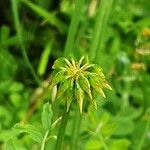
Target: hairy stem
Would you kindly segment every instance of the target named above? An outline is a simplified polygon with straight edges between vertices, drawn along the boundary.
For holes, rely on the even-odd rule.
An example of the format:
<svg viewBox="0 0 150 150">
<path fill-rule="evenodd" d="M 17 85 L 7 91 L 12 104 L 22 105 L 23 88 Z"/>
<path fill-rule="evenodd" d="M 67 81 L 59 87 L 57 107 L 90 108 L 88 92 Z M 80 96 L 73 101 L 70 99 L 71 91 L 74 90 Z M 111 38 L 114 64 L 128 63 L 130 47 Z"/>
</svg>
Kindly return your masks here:
<svg viewBox="0 0 150 150">
<path fill-rule="evenodd" d="M 90 57 L 91 61 L 95 60 L 96 54 L 97 56 L 97 51 L 101 41 L 102 43 L 103 41 L 102 33 L 103 33 L 105 29 L 104 29 L 108 21 L 108 18 L 110 10 L 112 4 L 112 0 L 107 0 L 109 1 L 103 0 L 101 0 L 99 5 L 98 12 L 96 19 L 96 20 L 93 33 L 93 37 L 91 42 L 89 54 L 89 59 Z M 99 50 L 98 53 L 99 55 Z"/>
<path fill-rule="evenodd" d="M 75 117 L 74 120 L 72 133 L 72 137 L 71 140 L 72 138 L 71 143 L 71 148 L 69 149 L 73 150 L 77 150 L 78 148 L 77 149 L 79 135 L 81 123 L 81 115 L 79 111 L 78 112 Z"/>
<path fill-rule="evenodd" d="M 64 56 L 66 56 L 72 53 L 73 52 L 73 48 L 75 40 L 75 38 L 77 31 L 78 26 L 80 21 L 82 9 L 83 8 L 84 0 L 76 0 L 76 5 L 73 16 L 71 22 L 70 26 L 69 27 L 68 35 L 66 43 L 64 52 Z"/>
<path fill-rule="evenodd" d="M 55 150 L 61 150 L 63 140 L 66 128 L 69 116 L 70 110 L 67 112 L 66 113 L 66 109 L 62 117 L 62 120 L 58 134 L 56 143 Z"/>
<path fill-rule="evenodd" d="M 41 83 L 40 79 L 39 79 L 34 70 L 31 64 L 27 55 L 23 40 L 22 30 L 21 27 L 19 19 L 18 6 L 18 0 L 11 0 L 12 9 L 14 20 L 15 28 L 17 33 L 18 39 L 20 45 L 20 49 L 25 62 L 33 78 L 37 84 L 38 85 L 42 84 Z"/>
</svg>

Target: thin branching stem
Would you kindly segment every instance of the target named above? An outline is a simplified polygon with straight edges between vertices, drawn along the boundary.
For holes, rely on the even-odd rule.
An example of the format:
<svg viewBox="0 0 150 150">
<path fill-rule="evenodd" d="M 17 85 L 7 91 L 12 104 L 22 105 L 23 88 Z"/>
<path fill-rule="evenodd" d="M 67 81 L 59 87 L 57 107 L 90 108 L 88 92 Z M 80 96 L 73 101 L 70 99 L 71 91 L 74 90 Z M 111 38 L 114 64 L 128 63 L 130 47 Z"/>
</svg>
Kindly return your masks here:
<svg viewBox="0 0 150 150">
<path fill-rule="evenodd" d="M 41 146 L 41 150 L 44 150 L 45 148 L 46 141 L 49 134 L 49 130 L 48 129 L 45 133 Z"/>
<path fill-rule="evenodd" d="M 65 132 L 66 129 L 69 116 L 70 110 L 67 112 L 66 113 L 66 109 L 64 113 L 65 114 L 63 114 L 61 123 L 57 138 L 56 145 L 55 146 L 55 150 L 61 150 L 63 140 Z"/>
<path fill-rule="evenodd" d="M 30 62 L 26 52 L 25 45 L 24 46 L 22 31 L 19 19 L 18 6 L 18 0 L 11 0 L 12 8 L 13 15 L 14 19 L 15 28 L 17 33 L 18 39 L 20 45 L 20 49 L 25 62 L 32 76 L 37 84 L 38 85 L 42 84 L 41 83 L 40 79 L 39 79 L 34 70 Z"/>
<path fill-rule="evenodd" d="M 76 150 L 79 148 L 77 148 L 79 136 L 81 123 L 81 115 L 79 111 L 77 112 L 79 113 L 76 113 L 74 120 L 72 134 L 71 142 L 71 146 L 70 149 L 72 150 Z"/>
<path fill-rule="evenodd" d="M 99 136 L 101 143 L 102 141 L 103 146 L 105 150 L 109 150 L 109 149 L 106 143 L 105 142 L 104 138 L 101 132 Z"/>
</svg>

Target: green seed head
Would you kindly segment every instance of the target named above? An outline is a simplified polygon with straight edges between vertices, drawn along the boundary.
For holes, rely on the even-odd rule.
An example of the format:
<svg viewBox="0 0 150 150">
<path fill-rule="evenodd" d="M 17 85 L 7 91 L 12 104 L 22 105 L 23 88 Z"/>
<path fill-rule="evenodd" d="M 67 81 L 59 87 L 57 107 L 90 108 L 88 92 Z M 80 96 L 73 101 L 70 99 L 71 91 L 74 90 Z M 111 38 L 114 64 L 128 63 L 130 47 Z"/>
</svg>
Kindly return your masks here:
<svg viewBox="0 0 150 150">
<path fill-rule="evenodd" d="M 95 64 L 90 64 L 89 61 L 83 57 L 78 61 L 80 62 L 76 62 L 72 57 L 71 59 L 61 58 L 57 59 L 52 67 L 54 70 L 52 76 L 51 86 L 52 90 L 52 99 L 58 98 L 62 99 L 66 101 L 67 108 L 67 112 L 69 109 L 72 101 L 74 100 L 78 103 L 81 114 L 84 100 L 86 99 L 97 109 L 97 105 L 95 99 L 96 98 L 95 93 L 97 93 L 103 97 L 105 98 L 106 97 L 103 91 L 104 88 L 111 90 L 113 90 L 112 89 L 106 80 L 102 68 Z"/>
</svg>

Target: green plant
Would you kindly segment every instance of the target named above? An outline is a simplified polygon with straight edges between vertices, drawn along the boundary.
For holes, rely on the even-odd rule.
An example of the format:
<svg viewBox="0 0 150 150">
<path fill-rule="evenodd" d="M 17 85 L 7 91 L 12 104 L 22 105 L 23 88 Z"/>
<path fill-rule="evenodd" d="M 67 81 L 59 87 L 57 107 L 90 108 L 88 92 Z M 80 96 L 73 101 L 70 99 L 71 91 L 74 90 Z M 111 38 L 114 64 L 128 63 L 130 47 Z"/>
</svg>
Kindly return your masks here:
<svg viewBox="0 0 150 150">
<path fill-rule="evenodd" d="M 15 124 L 12 130 L 11 135 L 12 136 L 7 137 L 7 139 L 4 144 L 4 148 L 7 150 L 8 150 L 12 147 L 11 146 L 15 149 L 19 149 L 23 148 L 22 146 L 18 146 L 17 142 L 18 140 L 18 136 L 21 134 L 26 133 L 26 135 L 27 135 L 40 146 L 40 150 L 45 150 L 46 143 L 52 138 L 56 139 L 56 136 L 52 135 L 51 134 L 52 130 L 54 129 L 56 125 L 61 119 L 61 117 L 59 118 L 53 123 L 51 121 L 53 115 L 51 107 L 51 105 L 49 102 L 43 105 L 43 111 L 41 116 L 42 126 L 42 131 L 35 126 L 36 125 L 20 123 Z"/>
<path fill-rule="evenodd" d="M 64 58 L 60 58 L 55 61 L 53 66 L 52 67 L 54 70 L 52 75 L 52 79 L 50 85 L 52 89 L 52 100 L 54 101 L 56 98 L 61 100 L 65 102 L 66 109 L 62 118 L 62 122 L 59 133 L 58 134 L 58 138 L 56 144 L 56 150 L 61 149 L 61 146 L 63 138 L 68 119 L 68 117 L 71 105 L 74 101 L 78 103 L 80 112 L 82 115 L 83 108 L 84 100 L 86 100 L 87 99 L 94 108 L 97 109 L 97 105 L 95 99 L 96 98 L 98 94 L 103 97 L 105 98 L 105 93 L 104 95 L 103 89 L 107 89 L 112 90 L 104 76 L 102 68 L 95 64 L 90 64 L 87 58 L 82 57 L 79 61 L 79 62 L 76 61 L 72 58 L 68 59 Z"/>
</svg>

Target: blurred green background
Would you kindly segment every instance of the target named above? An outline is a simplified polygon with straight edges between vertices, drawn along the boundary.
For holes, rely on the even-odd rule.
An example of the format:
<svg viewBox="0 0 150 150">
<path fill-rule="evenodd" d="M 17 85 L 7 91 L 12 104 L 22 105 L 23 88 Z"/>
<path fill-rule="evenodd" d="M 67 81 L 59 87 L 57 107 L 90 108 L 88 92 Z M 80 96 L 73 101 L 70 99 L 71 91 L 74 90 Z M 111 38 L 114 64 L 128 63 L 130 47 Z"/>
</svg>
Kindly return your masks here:
<svg viewBox="0 0 150 150">
<path fill-rule="evenodd" d="M 0 97 L 0 149 L 17 150 L 36 150 L 40 149 L 38 135 L 35 130 L 42 131 L 41 120 L 41 116 L 43 104 L 50 100 L 49 82 L 51 73 L 51 67 L 56 59 L 62 56 L 73 56 L 78 59 L 83 55 L 89 55 L 90 60 L 102 67 L 107 79 L 113 88 L 113 92 L 105 91 L 107 97 L 105 101 L 103 98 L 98 97 L 97 102 L 99 107 L 97 111 L 92 108 L 88 108 L 83 112 L 77 150 L 150 150 L 150 102 L 149 98 L 150 94 L 150 0 L 132 0 L 128 1 L 122 0 L 86 0 L 82 2 L 77 0 L 2 0 L 0 2 Z M 72 134 L 73 119 L 76 113 L 73 109 L 72 111 L 64 138 L 63 149 L 69 150 Z M 13 131 L 14 125 L 19 122 L 32 124 L 36 129 L 30 130 L 29 134 L 22 133 L 18 128 L 20 134 L 14 136 Z M 53 113 L 52 122 L 59 118 L 63 109 L 63 104 L 57 101 L 52 108 Z M 53 149 L 56 139 L 52 137 L 48 141 L 45 149 Z M 51 135 L 57 135 L 59 124 L 52 132 Z"/>
</svg>

